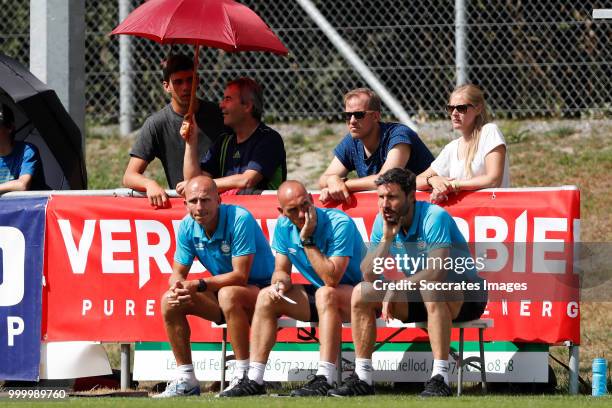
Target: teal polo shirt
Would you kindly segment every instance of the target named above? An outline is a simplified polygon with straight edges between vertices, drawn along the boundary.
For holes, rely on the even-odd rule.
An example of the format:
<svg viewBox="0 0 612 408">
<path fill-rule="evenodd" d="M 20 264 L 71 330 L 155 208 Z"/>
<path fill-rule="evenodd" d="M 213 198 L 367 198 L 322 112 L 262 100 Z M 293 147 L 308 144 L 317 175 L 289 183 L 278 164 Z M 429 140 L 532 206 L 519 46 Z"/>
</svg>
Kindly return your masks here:
<svg viewBox="0 0 612 408">
<path fill-rule="evenodd" d="M 270 285 L 270 280 L 274 267 L 274 259 L 268 242 L 259 226 L 251 214 L 241 206 L 221 204 L 219 208 L 219 221 L 213 236 L 209 239 L 206 234 L 204 227 L 197 223 L 189 214 L 183 218 L 179 228 L 174 260 L 182 265 L 190 266 L 196 256 L 209 272 L 213 275 L 217 275 L 233 271 L 232 258 L 251 254 L 255 255 L 249 275 L 248 284 Z"/>
<path fill-rule="evenodd" d="M 450 248 L 449 257 L 453 259 L 457 266 L 461 260 L 457 262 L 457 258 L 472 258 L 467 242 L 449 213 L 437 205 L 421 201 L 416 201 L 413 218 L 410 227 L 406 233 L 402 228 L 396 235 L 390 250 L 392 256 L 406 254 L 410 257 L 422 258 L 423 262 L 417 262 L 417 268 L 413 268 L 413 262 L 407 269 L 399 268 L 407 275 L 411 275 L 425 268 L 428 251 L 439 248 Z M 480 280 L 475 268 L 466 268 L 460 273 L 449 273 L 447 281 L 461 281 L 467 279 L 474 281 Z M 383 218 L 379 212 L 375 220 L 370 239 L 372 245 L 381 243 L 383 229 Z"/>
<path fill-rule="evenodd" d="M 366 251 L 365 245 L 353 220 L 341 210 L 328 208 L 316 208 L 317 218 L 317 224 L 313 236 L 314 242 L 324 256 L 331 257 L 349 256 L 349 263 L 339 284 L 357 285 L 362 279 L 360 264 L 361 260 Z M 300 231 L 288 218 L 281 216 L 278 220 L 274 233 L 272 248 L 277 252 L 287 256 L 291 262 L 303 276 L 317 288 L 325 285 L 313 269 L 301 244 Z"/>
</svg>

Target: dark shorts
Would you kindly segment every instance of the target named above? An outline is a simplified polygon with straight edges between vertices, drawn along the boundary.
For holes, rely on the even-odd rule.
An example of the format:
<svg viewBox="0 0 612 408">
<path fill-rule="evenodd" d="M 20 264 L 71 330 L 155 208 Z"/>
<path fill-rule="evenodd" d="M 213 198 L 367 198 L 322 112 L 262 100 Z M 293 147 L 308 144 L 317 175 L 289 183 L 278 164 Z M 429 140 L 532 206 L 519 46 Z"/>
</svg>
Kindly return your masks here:
<svg viewBox="0 0 612 408">
<path fill-rule="evenodd" d="M 484 290 L 475 291 L 467 290 L 462 292 L 464 301 L 457 316 L 452 322 L 463 322 L 478 319 L 482 314 L 486 307 L 488 299 L 488 293 Z M 420 291 L 419 290 L 406 292 L 407 299 L 408 315 L 404 321 L 405 323 L 414 322 L 423 322 L 428 320 L 428 316 L 426 307 L 422 299 Z"/>
<path fill-rule="evenodd" d="M 220 307 L 219 308 L 220 314 L 221 316 L 219 320 L 214 322 L 217 325 L 223 325 L 227 323 L 226 319 Z M 219 303 L 218 294 L 218 290 L 212 293 L 214 293 L 214 296 L 217 302 L 218 305 Z"/>
<path fill-rule="evenodd" d="M 486 291 L 464 291 L 463 297 L 464 301 L 457 316 L 453 321 L 456 322 L 463 322 L 478 319 L 482 314 L 486 308 L 488 296 Z M 424 322 L 428 320 L 428 315 L 426 307 L 422 299 L 420 292 L 418 291 L 409 291 L 405 292 L 407 301 L 399 305 L 405 304 L 408 309 L 408 317 L 402 322 L 406 323 L 417 322 Z M 382 312 L 378 312 L 376 317 L 380 317 Z"/>
<path fill-rule="evenodd" d="M 316 301 L 315 294 L 318 288 L 311 284 L 309 285 L 302 285 L 307 295 L 309 304 L 310 313 L 310 317 L 309 322 L 318 322 L 319 320 L 318 312 L 316 306 Z"/>
<path fill-rule="evenodd" d="M 461 307 L 459 313 L 453 322 L 463 322 L 477 319 L 481 316 L 485 309 L 487 302 L 464 302 Z M 404 323 L 415 322 L 423 322 L 428 320 L 428 314 L 424 303 L 420 302 L 407 302 L 408 310 L 408 317 L 403 321 Z"/>
</svg>

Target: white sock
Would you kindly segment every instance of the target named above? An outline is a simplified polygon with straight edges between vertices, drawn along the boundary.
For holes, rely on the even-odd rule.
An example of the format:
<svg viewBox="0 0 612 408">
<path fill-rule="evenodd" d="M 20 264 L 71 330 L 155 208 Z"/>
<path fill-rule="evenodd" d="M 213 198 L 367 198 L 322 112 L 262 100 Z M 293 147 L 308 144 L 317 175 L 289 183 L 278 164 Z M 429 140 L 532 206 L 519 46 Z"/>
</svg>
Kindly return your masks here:
<svg viewBox="0 0 612 408">
<path fill-rule="evenodd" d="M 234 376 L 239 378 L 243 378 L 245 372 L 248 372 L 249 368 L 249 359 L 244 359 L 246 360 L 235 360 Z"/>
<path fill-rule="evenodd" d="M 318 364 L 318 369 L 316 373 L 316 376 L 321 375 L 325 376 L 327 381 L 329 385 L 332 385 L 333 381 L 333 376 L 335 373 L 336 369 L 336 365 L 330 362 L 323 361 L 319 361 Z"/>
<path fill-rule="evenodd" d="M 248 373 L 248 378 L 251 380 L 256 381 L 259 385 L 263 384 L 263 379 L 266 365 L 264 363 L 252 362 L 251 362 L 249 366 Z"/>
<path fill-rule="evenodd" d="M 359 379 L 365 382 L 370 385 L 372 385 L 372 380 L 373 368 L 371 359 L 357 358 L 355 360 L 355 373 Z"/>
<path fill-rule="evenodd" d="M 439 374 L 444 378 L 444 382 L 448 385 L 449 385 L 448 373 L 449 365 L 448 360 L 434 360 L 433 364 L 433 368 L 431 377 L 433 377 L 438 374 Z"/>
<path fill-rule="evenodd" d="M 197 379 L 196 379 L 194 371 L 193 364 L 187 364 L 183 365 L 177 366 L 176 371 L 176 378 L 182 380 L 187 380 L 190 384 L 194 384 L 197 383 Z"/>
</svg>

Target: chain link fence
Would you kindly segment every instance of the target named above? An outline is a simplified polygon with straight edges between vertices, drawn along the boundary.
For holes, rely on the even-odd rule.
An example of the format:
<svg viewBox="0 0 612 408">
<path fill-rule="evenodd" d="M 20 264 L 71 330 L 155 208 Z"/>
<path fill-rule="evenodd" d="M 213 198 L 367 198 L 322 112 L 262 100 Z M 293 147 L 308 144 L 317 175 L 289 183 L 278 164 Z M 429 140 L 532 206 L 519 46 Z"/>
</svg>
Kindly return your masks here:
<svg viewBox="0 0 612 408">
<path fill-rule="evenodd" d="M 29 2 L 16 0 L 0 0 L 0 51 L 5 54 L 20 61 L 28 66 L 29 64 L 29 45 L 30 41 L 29 28 Z"/>
<path fill-rule="evenodd" d="M 530 0 L 526 1 L 492 0 L 466 0 L 467 74 L 470 81 L 480 84 L 485 89 L 491 109 L 498 117 L 551 116 L 609 116 L 612 111 L 612 21 L 592 21 L 592 9 L 610 7 L 609 1 Z M 412 1 L 384 0 L 313 0 L 314 4 L 410 114 L 419 117 L 437 117 L 443 115 L 447 98 L 455 83 L 455 0 L 428 0 Z M 261 53 L 242 53 L 230 54 L 207 48 L 201 56 L 200 73 L 202 98 L 219 101 L 226 82 L 239 76 L 252 76 L 265 86 L 267 120 L 323 119 L 337 120 L 342 109 L 342 96 L 348 89 L 367 85 L 339 53 L 296 1 L 242 0 L 270 25 L 291 52 L 287 58 Z M 107 35 L 119 22 L 118 0 L 86 0 L 86 91 L 88 124 L 117 124 L 119 116 L 119 40 Z M 138 127 L 149 114 L 161 108 L 168 101 L 161 85 L 160 62 L 171 49 L 148 40 L 132 37 L 131 49 L 133 126 Z M 29 3 L 21 0 L 0 0 L 0 18 L 3 23 L 0 41 L 2 51 L 28 64 L 29 41 Z M 189 46 L 176 46 L 174 51 L 193 53 Z M 136 8 L 143 0 L 130 0 Z"/>
</svg>

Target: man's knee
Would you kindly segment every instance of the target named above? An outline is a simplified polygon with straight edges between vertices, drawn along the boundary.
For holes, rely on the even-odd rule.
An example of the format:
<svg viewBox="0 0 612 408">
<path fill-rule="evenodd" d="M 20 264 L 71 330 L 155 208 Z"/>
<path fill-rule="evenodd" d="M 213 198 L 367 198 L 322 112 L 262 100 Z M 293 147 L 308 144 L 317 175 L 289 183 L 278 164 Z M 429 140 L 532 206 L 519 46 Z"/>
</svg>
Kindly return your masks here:
<svg viewBox="0 0 612 408">
<path fill-rule="evenodd" d="M 339 298 L 338 289 L 332 287 L 326 286 L 321 286 L 315 293 L 315 298 L 317 309 L 320 311 L 324 311 L 329 310 L 332 308 L 339 309 Z"/>
<path fill-rule="evenodd" d="M 225 315 L 227 315 L 232 312 L 239 308 L 244 307 L 245 298 L 244 293 L 240 293 L 241 287 L 227 286 L 229 287 L 223 287 L 218 291 L 217 295 L 219 306 Z"/>
<path fill-rule="evenodd" d="M 169 302 L 170 296 L 173 295 L 169 292 L 165 292 L 162 296 L 160 302 L 163 319 L 167 321 L 174 319 L 172 317 L 183 316 L 186 314 L 185 309 L 183 305 L 171 305 Z"/>
<path fill-rule="evenodd" d="M 373 304 L 373 302 L 366 299 L 366 296 L 368 289 L 365 287 L 366 283 L 362 282 L 355 286 L 352 292 L 351 299 L 351 308 L 361 308 L 366 307 Z"/>
<path fill-rule="evenodd" d="M 276 304 L 273 300 L 269 291 L 273 290 L 272 287 L 268 287 L 261 290 L 258 295 L 256 303 L 255 310 L 260 312 L 267 312 L 272 311 L 276 308 Z"/>
<path fill-rule="evenodd" d="M 447 302 L 426 301 L 428 302 L 424 302 L 428 315 L 439 315 L 437 314 L 448 312 L 448 307 L 446 303 Z"/>
</svg>

